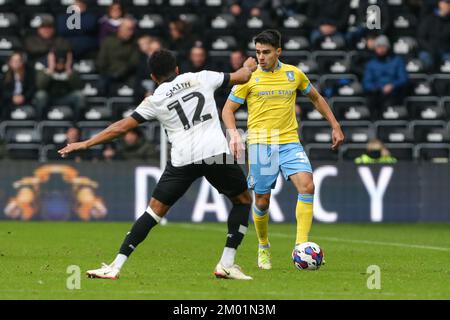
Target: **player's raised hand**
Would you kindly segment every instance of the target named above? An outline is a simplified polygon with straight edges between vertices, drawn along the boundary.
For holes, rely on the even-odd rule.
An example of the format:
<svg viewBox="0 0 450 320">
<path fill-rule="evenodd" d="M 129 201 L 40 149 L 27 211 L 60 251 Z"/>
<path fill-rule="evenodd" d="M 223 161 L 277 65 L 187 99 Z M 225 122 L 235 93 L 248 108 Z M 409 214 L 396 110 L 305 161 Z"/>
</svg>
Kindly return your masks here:
<svg viewBox="0 0 450 320">
<path fill-rule="evenodd" d="M 250 69 L 253 73 L 257 68 L 257 64 L 256 60 L 252 57 L 250 57 L 244 62 L 243 66 Z"/>
<path fill-rule="evenodd" d="M 84 142 L 71 143 L 69 144 L 65 147 L 59 150 L 58 152 L 61 156 L 63 158 L 67 157 L 67 155 L 75 151 L 88 149 L 87 148 L 86 142 L 82 141 Z"/>
<path fill-rule="evenodd" d="M 338 127 L 333 127 L 332 132 L 332 150 L 337 150 L 344 140 L 344 135 L 342 130 L 340 126 L 336 126 Z"/>
</svg>

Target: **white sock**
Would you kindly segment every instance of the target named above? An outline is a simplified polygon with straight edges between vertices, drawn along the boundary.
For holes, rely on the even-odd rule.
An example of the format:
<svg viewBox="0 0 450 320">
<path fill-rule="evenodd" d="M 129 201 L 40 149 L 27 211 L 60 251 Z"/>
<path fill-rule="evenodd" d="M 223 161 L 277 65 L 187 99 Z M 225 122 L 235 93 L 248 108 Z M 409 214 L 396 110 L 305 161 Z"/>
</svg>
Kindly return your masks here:
<svg viewBox="0 0 450 320">
<path fill-rule="evenodd" d="M 220 262 L 223 266 L 228 268 L 233 266 L 234 264 L 235 257 L 236 253 L 236 249 L 225 247 L 223 251 L 223 253 Z"/>
<path fill-rule="evenodd" d="M 126 255 L 122 254 L 118 254 L 113 262 L 114 267 L 119 269 L 120 270 L 128 258 Z"/>
</svg>

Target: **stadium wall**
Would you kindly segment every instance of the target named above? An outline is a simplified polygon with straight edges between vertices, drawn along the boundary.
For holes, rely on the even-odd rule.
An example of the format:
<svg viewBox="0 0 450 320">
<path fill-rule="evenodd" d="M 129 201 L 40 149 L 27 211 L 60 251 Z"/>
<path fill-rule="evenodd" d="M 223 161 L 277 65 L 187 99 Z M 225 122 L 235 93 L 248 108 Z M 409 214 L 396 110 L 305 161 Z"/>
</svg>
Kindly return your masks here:
<svg viewBox="0 0 450 320">
<path fill-rule="evenodd" d="M 121 162 L 103 163 L 70 163 L 41 164 L 34 162 L 17 161 L 13 162 L 0 162 L 0 219 L 31 220 L 82 220 L 131 221 L 145 210 L 149 197 L 161 173 L 160 168 L 140 163 Z M 450 221 L 450 166 L 446 164 L 423 164 L 401 163 L 391 166 L 378 165 L 370 166 L 358 166 L 349 163 L 337 164 L 315 163 L 314 178 L 316 187 L 315 208 L 315 220 L 323 223 L 356 222 L 417 222 Z M 227 200 L 223 197 L 204 180 L 197 180 L 179 202 L 173 207 L 168 216 L 168 221 L 226 221 L 229 204 Z M 272 197 L 271 208 L 271 219 L 276 222 L 295 222 L 296 192 L 292 184 L 285 181 L 280 176 Z"/>
</svg>

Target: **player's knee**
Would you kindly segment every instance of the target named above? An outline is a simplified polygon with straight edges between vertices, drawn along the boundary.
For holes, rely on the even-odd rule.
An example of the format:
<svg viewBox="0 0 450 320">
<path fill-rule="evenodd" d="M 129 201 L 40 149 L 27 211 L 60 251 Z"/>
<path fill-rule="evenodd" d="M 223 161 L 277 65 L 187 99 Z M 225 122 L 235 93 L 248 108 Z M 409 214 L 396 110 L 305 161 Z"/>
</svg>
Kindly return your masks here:
<svg viewBox="0 0 450 320">
<path fill-rule="evenodd" d="M 269 209 L 270 201 L 270 197 L 259 197 L 257 196 L 255 200 L 255 204 L 258 209 L 262 211 L 266 211 Z"/>
<path fill-rule="evenodd" d="M 301 185 L 300 189 L 300 193 L 303 194 L 314 194 L 315 188 L 314 183 L 312 179 L 306 181 Z"/>
<path fill-rule="evenodd" d="M 158 216 L 163 217 L 167 213 L 170 208 L 170 206 L 163 203 L 156 199 L 152 197 L 149 204 L 150 207 Z"/>
<path fill-rule="evenodd" d="M 233 204 L 250 205 L 252 204 L 252 198 L 249 192 L 248 191 L 244 191 L 244 192 L 235 197 L 234 196 L 231 200 Z"/>
</svg>

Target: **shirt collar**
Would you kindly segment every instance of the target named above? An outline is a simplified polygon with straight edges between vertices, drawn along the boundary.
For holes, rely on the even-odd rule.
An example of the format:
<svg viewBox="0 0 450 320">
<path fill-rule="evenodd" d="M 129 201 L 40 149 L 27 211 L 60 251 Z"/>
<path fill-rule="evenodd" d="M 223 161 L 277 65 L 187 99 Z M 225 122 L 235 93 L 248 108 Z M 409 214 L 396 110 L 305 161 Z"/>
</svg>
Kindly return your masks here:
<svg viewBox="0 0 450 320">
<path fill-rule="evenodd" d="M 277 66 L 274 70 L 273 72 L 277 71 L 281 68 L 282 64 L 279 59 L 278 62 Z M 259 68 L 264 72 L 270 72 L 270 71 L 265 69 L 261 67 Z"/>
</svg>

